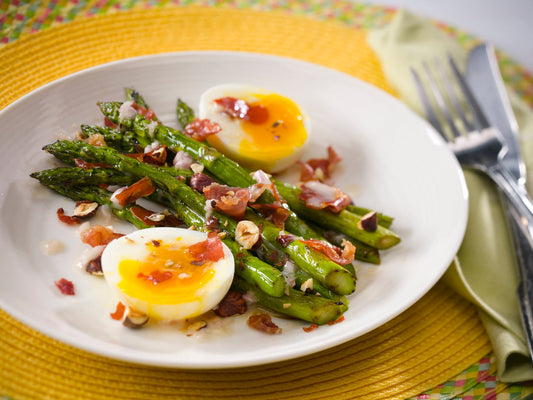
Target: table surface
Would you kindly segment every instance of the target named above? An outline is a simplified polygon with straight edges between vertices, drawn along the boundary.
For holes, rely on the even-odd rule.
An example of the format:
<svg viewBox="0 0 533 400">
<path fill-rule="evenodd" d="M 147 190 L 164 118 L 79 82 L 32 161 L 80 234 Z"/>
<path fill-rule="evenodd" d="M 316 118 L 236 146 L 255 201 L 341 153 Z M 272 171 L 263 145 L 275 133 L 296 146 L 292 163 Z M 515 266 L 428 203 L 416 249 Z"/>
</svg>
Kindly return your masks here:
<svg viewBox="0 0 533 400">
<path fill-rule="evenodd" d="M 533 16 L 533 0 L 453 0 L 439 1 L 417 0 L 365 0 L 366 3 L 396 7 L 401 7 L 421 15 L 438 20 L 461 29 L 494 45 L 533 73 L 533 43 L 530 39 L 533 29 L 531 22 L 531 16 Z"/>
<path fill-rule="evenodd" d="M 450 0 L 438 3 L 419 0 L 397 0 L 383 1 L 365 0 L 366 3 L 374 3 L 378 5 L 388 5 L 394 7 L 402 7 L 414 12 L 459 28 L 471 34 L 484 39 L 497 47 L 529 70 L 533 71 L 533 46 L 528 39 L 532 29 L 528 27 L 528 16 L 533 15 L 533 0 L 509 0 L 504 3 L 493 0 Z M 416 399 L 424 399 L 435 398 L 437 391 L 442 397 L 437 398 L 448 398 L 444 393 L 450 388 L 445 385 L 434 392 L 420 395 Z M 467 370 L 463 375 L 467 377 L 474 373 L 478 376 L 481 370 L 481 366 L 489 365 L 491 360 L 487 358 L 480 361 L 474 372 Z M 518 398 L 522 393 L 521 388 L 517 387 L 513 396 L 512 387 L 505 393 L 501 393 L 502 398 Z M 482 396 L 495 385 L 494 376 L 484 382 Z M 481 397 L 474 396 L 470 398 L 480 399 Z M 461 380 L 457 378 L 452 384 Z"/>
</svg>

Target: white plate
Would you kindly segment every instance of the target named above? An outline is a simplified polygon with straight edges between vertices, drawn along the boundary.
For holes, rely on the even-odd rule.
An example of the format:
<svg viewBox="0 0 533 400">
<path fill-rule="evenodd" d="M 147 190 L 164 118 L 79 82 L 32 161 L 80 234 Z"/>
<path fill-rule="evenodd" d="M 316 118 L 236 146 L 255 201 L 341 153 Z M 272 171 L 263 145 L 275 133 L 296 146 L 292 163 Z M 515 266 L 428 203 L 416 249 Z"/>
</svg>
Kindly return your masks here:
<svg viewBox="0 0 533 400">
<path fill-rule="evenodd" d="M 128 59 L 80 72 L 54 82 L 24 97 L 0 112 L 2 159 L 0 184 L 0 306 L 16 318 L 53 338 L 91 352 L 123 360 L 152 365 L 192 368 L 218 368 L 254 365 L 293 358 L 328 348 L 364 334 L 398 315 L 425 294 L 444 273 L 461 243 L 467 220 L 467 192 L 462 173 L 455 159 L 432 128 L 395 99 L 375 88 L 350 76 L 319 66 L 290 59 L 254 54 L 227 52 L 187 52 Z M 394 229 L 403 239 L 400 245 L 382 254 L 382 266 L 360 265 L 357 291 L 350 298 L 351 303 L 344 322 L 305 333 L 302 328 L 306 323 L 276 319 L 284 334 L 269 336 L 247 328 L 244 318 L 236 318 L 223 333 L 199 338 L 186 336 L 172 328 L 162 327 L 131 331 L 109 317 L 115 306 L 103 279 L 90 276 L 77 268 L 74 263 L 84 249 L 74 229 L 57 221 L 56 210 L 62 206 L 72 210 L 72 203 L 53 193 L 28 177 L 28 173 L 57 165 L 52 157 L 41 151 L 42 146 L 57 139 L 59 134 L 72 134 L 81 123 L 99 123 L 103 120 L 96 106 L 97 101 L 123 100 L 123 87 L 134 87 L 142 93 L 161 119 L 168 124 L 175 126 L 174 108 L 178 97 L 195 106 L 202 92 L 210 86 L 229 82 L 246 83 L 265 87 L 294 99 L 308 112 L 313 127 L 310 144 L 304 158 L 325 156 L 326 145 L 333 145 L 344 159 L 334 178 L 338 185 L 352 195 L 357 203 L 380 210 L 395 217 Z M 39 244 L 50 239 L 60 240 L 66 247 L 58 255 L 43 255 Z M 77 292 L 75 296 L 62 296 L 53 283 L 60 278 L 73 280 Z M 121 222 L 115 225 L 120 232 L 131 231 L 131 227 Z"/>
</svg>

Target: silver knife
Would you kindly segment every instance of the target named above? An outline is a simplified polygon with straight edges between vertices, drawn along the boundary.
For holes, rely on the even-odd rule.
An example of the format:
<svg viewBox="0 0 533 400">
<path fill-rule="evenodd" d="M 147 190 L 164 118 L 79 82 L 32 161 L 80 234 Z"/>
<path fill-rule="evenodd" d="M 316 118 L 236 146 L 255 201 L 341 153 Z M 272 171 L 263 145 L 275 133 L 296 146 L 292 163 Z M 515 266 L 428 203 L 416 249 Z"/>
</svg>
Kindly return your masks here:
<svg viewBox="0 0 533 400">
<path fill-rule="evenodd" d="M 493 46 L 482 44 L 472 50 L 467 60 L 466 79 L 471 89 L 492 126 L 498 128 L 505 140 L 508 150 L 502 161 L 512 174 L 516 177 L 517 181 L 525 192 L 525 166 L 520 151 L 518 133 L 518 126 L 509 101 L 498 66 Z M 514 244 L 520 282 L 517 292 L 519 300 L 523 324 L 530 353 L 533 361 L 533 238 L 525 234 L 521 228 L 520 217 L 513 208 L 507 205 L 506 210 L 509 222 L 509 226 Z"/>
<path fill-rule="evenodd" d="M 519 146 L 518 125 L 510 104 L 498 66 L 493 46 L 483 44 L 474 48 L 468 56 L 466 74 L 467 82 L 474 93 L 481 107 L 484 111 L 491 125 L 499 129 L 505 140 L 508 148 L 508 152 L 503 159 L 506 167 L 514 174 L 521 185 L 525 185 L 525 167 Z"/>
</svg>

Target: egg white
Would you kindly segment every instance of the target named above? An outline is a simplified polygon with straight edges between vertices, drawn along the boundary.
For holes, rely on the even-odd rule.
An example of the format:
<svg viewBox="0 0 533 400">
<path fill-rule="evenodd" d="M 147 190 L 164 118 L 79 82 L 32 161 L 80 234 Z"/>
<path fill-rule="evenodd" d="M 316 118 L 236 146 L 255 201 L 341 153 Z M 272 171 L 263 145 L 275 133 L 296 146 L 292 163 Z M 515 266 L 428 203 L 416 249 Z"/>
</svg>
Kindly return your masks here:
<svg viewBox="0 0 533 400">
<path fill-rule="evenodd" d="M 282 147 L 278 150 L 268 152 L 264 149 L 258 149 L 254 152 L 243 153 L 240 146 L 246 135 L 242 127 L 242 120 L 232 117 L 222 111 L 214 100 L 226 97 L 232 97 L 243 100 L 249 104 L 259 101 L 255 94 L 264 95 L 277 94 L 263 88 L 244 84 L 222 84 L 210 88 L 201 95 L 199 106 L 199 118 L 205 118 L 218 123 L 222 129 L 216 136 L 219 142 L 213 142 L 208 137 L 208 142 L 229 157 L 236 160 L 246 167 L 256 170 L 260 169 L 270 173 L 280 172 L 295 163 L 303 154 L 307 140 L 300 146 L 295 146 L 290 148 Z M 296 105 L 303 119 L 302 123 L 309 138 L 310 128 L 310 121 L 307 115 L 300 106 Z M 279 155 L 287 151 L 288 155 Z"/>
<path fill-rule="evenodd" d="M 154 240 L 159 241 L 162 245 L 178 241 L 187 247 L 207 239 L 207 233 L 178 228 L 156 227 L 135 231 L 130 234 L 114 240 L 106 246 L 101 258 L 103 271 L 106 282 L 120 301 L 133 310 L 143 313 L 156 320 L 163 321 L 181 320 L 200 315 L 214 308 L 222 299 L 228 291 L 232 283 L 234 272 L 234 260 L 231 251 L 222 243 L 224 251 L 224 258 L 212 263 L 211 268 L 214 272 L 213 277 L 195 292 L 195 301 L 183 301 L 176 299 L 172 304 L 166 303 L 156 296 L 149 301 L 138 298 L 134 293 L 125 293 L 119 286 L 123 278 L 119 271 L 119 264 L 124 260 L 132 260 L 141 261 L 147 257 L 149 253 L 146 243 Z"/>
</svg>

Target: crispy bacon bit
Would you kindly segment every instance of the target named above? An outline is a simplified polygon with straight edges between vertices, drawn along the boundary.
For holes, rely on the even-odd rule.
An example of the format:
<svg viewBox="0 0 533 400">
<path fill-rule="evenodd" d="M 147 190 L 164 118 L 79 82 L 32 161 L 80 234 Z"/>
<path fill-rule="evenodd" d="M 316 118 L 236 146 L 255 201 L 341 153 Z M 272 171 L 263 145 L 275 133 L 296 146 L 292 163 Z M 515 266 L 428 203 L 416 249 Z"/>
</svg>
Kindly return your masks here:
<svg viewBox="0 0 533 400">
<path fill-rule="evenodd" d="M 269 184 L 257 183 L 248 187 L 248 189 L 250 193 L 250 198 L 249 202 L 253 203 L 254 202 L 262 195 L 264 191 L 271 187 L 273 187 L 273 184 Z"/>
<path fill-rule="evenodd" d="M 282 329 L 275 324 L 271 319 L 270 315 L 266 313 L 255 313 L 248 318 L 247 323 L 249 326 L 257 330 L 271 334 L 282 334 Z"/>
<path fill-rule="evenodd" d="M 172 214 L 168 213 L 158 213 L 148 210 L 143 207 L 136 205 L 129 208 L 134 217 L 138 219 L 148 226 L 180 227 L 184 226 L 184 224 L 179 218 Z"/>
<path fill-rule="evenodd" d="M 155 116 L 155 112 L 151 109 L 146 108 L 140 105 L 133 101 L 131 105 L 136 111 L 147 119 L 149 120 L 153 120 Z"/>
<path fill-rule="evenodd" d="M 76 159 L 73 159 L 76 166 L 80 168 L 86 169 L 99 168 L 103 168 L 108 167 L 108 165 L 103 163 L 95 163 L 87 162 L 81 159 L 78 158 L 74 158 Z"/>
<path fill-rule="evenodd" d="M 360 220 L 357 224 L 357 225 L 359 229 L 371 232 L 375 232 L 377 229 L 378 224 L 377 219 L 377 212 L 373 211 L 370 212 L 362 216 Z"/>
<path fill-rule="evenodd" d="M 104 121 L 104 125 L 107 127 L 114 128 L 118 128 L 118 125 L 111 121 L 109 118 L 105 117 Z"/>
<path fill-rule="evenodd" d="M 336 263 L 340 265 L 345 265 L 353 262 L 355 253 L 355 246 L 351 243 L 347 241 L 343 241 L 344 249 L 342 250 L 338 247 L 331 244 L 325 241 L 311 238 L 313 239 L 301 240 L 302 243 L 316 251 L 320 252 L 326 256 L 331 260 Z"/>
<path fill-rule="evenodd" d="M 317 329 L 318 329 L 318 325 L 316 324 L 311 324 L 311 325 L 306 327 L 302 327 L 303 330 L 308 333 L 313 331 Z"/>
<path fill-rule="evenodd" d="M 139 198 L 149 195 L 156 189 L 152 184 L 150 178 L 145 177 L 124 189 L 116 192 L 113 197 L 116 199 L 121 206 L 135 202 Z"/>
<path fill-rule="evenodd" d="M 269 254 L 268 255 L 268 260 L 277 266 L 282 266 L 286 263 L 288 259 L 288 255 L 286 253 L 277 251 L 278 250 L 275 250 Z"/>
<path fill-rule="evenodd" d="M 351 202 L 350 197 L 335 187 L 316 181 L 310 181 L 305 183 L 301 187 L 301 191 L 298 196 L 301 200 L 305 202 L 307 207 L 314 209 L 327 209 L 335 213 L 339 212 L 346 208 Z"/>
<path fill-rule="evenodd" d="M 216 232 L 210 232 L 207 239 L 204 241 L 196 243 L 190 246 L 188 250 L 195 260 L 199 262 L 211 261 L 215 262 L 225 257 L 223 248 L 222 243 Z"/>
<path fill-rule="evenodd" d="M 221 301 L 215 311 L 216 314 L 222 317 L 229 317 L 233 315 L 240 314 L 244 314 L 247 310 L 247 306 L 246 301 L 241 293 L 236 291 L 229 291 Z"/>
<path fill-rule="evenodd" d="M 304 182 L 311 180 L 318 180 L 326 183 L 330 178 L 333 170 L 336 165 L 342 161 L 342 159 L 330 145 L 327 149 L 328 154 L 328 158 L 316 159 L 312 159 L 305 162 L 298 162 L 301 167 L 300 180 Z"/>
<path fill-rule="evenodd" d="M 156 285 L 167 280 L 172 278 L 174 276 L 173 275 L 172 271 L 154 270 L 147 275 L 143 273 L 142 272 L 138 273 L 137 278 L 146 280 L 150 281 L 155 285 Z"/>
<path fill-rule="evenodd" d="M 81 218 L 74 216 L 70 216 L 66 215 L 64 209 L 62 208 L 58 208 L 57 213 L 58 218 L 60 221 L 69 225 L 81 224 L 82 222 Z"/>
<path fill-rule="evenodd" d="M 140 153 L 126 154 L 125 155 L 144 163 L 153 165 L 162 166 L 166 164 L 167 154 L 166 146 L 161 146 L 147 152 Z"/>
<path fill-rule="evenodd" d="M 289 210 L 280 205 L 274 204 L 263 204 L 258 203 L 250 205 L 250 206 L 259 212 L 262 217 L 270 221 L 278 227 L 283 228 L 284 224 L 286 220 L 290 214 Z"/>
<path fill-rule="evenodd" d="M 248 121 L 254 124 L 261 124 L 267 121 L 269 117 L 268 109 L 262 105 L 258 104 L 247 104 L 244 100 L 231 97 L 225 97 L 214 100 L 216 104 L 221 107 L 223 112 L 227 114 L 233 118 L 237 118 Z"/>
<path fill-rule="evenodd" d="M 204 188 L 214 183 L 215 183 L 214 179 L 202 173 L 194 173 L 190 180 L 190 185 L 192 189 L 199 191 L 197 192 L 203 193 Z"/>
<path fill-rule="evenodd" d="M 219 222 L 218 218 L 212 215 L 208 217 L 205 223 L 205 227 L 210 230 L 216 231 L 220 229 Z"/>
<path fill-rule="evenodd" d="M 93 275 L 102 275 L 103 273 L 101 263 L 101 255 L 96 258 L 92 260 L 90 260 L 85 269 L 86 271 L 87 272 Z"/>
<path fill-rule="evenodd" d="M 123 317 L 126 309 L 125 305 L 121 302 L 119 302 L 116 307 L 116 310 L 112 313 L 110 313 L 111 318 L 115 320 L 122 320 Z"/>
<path fill-rule="evenodd" d="M 244 216 L 248 202 L 251 196 L 249 190 L 245 188 L 239 188 L 213 183 L 202 190 L 207 199 L 215 201 L 215 207 L 220 211 L 234 218 L 240 219 Z"/>
<path fill-rule="evenodd" d="M 104 146 L 108 145 L 106 143 L 103 135 L 99 133 L 98 133 L 90 135 L 87 139 L 84 140 L 84 141 L 89 144 L 95 146 Z"/>
<path fill-rule="evenodd" d="M 97 225 L 81 233 L 81 238 L 82 242 L 88 244 L 93 247 L 102 245 L 106 245 L 110 242 L 115 239 L 123 236 L 122 234 L 116 233 L 112 231 L 112 230 L 101 225 Z"/>
<path fill-rule="evenodd" d="M 63 295 L 75 295 L 75 291 L 74 286 L 72 282 L 64 278 L 54 282 L 56 286 L 60 291 Z"/>
<path fill-rule="evenodd" d="M 284 248 L 286 248 L 290 243 L 296 239 L 296 236 L 295 236 L 291 234 L 280 234 L 276 239 L 277 242 Z"/>
<path fill-rule="evenodd" d="M 328 324 L 328 325 L 332 325 L 337 324 L 344 321 L 345 320 L 344 316 L 340 316 L 339 318 L 333 321 L 329 321 Z"/>
<path fill-rule="evenodd" d="M 185 127 L 184 132 L 186 135 L 197 141 L 202 142 L 209 136 L 218 133 L 222 129 L 219 124 L 208 119 L 203 119 L 195 118 L 192 123 L 190 123 Z"/>
</svg>

